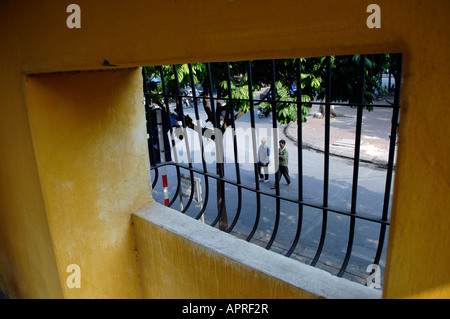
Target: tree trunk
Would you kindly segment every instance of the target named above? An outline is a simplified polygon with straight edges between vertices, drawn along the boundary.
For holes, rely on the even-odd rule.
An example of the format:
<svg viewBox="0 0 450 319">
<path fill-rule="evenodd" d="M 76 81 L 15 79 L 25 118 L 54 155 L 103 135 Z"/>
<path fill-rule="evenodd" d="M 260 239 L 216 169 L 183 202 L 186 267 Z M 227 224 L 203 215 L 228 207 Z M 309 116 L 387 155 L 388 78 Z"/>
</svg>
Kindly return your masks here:
<svg viewBox="0 0 450 319">
<path fill-rule="evenodd" d="M 219 221 L 219 229 L 223 231 L 226 231 L 228 227 L 227 214 L 226 206 L 225 191 L 225 182 L 221 181 L 222 180 L 217 180 L 217 211 L 219 215 L 221 213 Z M 221 170 L 223 173 L 223 163 L 218 163 L 216 164 L 217 170 L 217 174 L 220 175 Z"/>
<path fill-rule="evenodd" d="M 221 214 L 219 220 L 219 229 L 225 232 L 228 228 L 228 224 L 226 206 L 225 191 L 225 182 L 217 179 L 217 213 Z M 214 140 L 216 147 L 216 174 L 219 176 L 223 176 L 224 168 L 224 160 L 223 143 L 222 134 L 214 134 Z M 216 110 L 216 118 L 214 119 L 210 106 L 207 93 L 205 94 L 203 102 L 204 108 L 207 113 L 209 121 L 214 124 L 215 121 L 217 131 L 221 124 L 220 119 L 221 106 L 219 108 L 221 100 L 216 101 L 217 105 Z"/>
<path fill-rule="evenodd" d="M 227 214 L 225 194 L 225 182 L 217 179 L 217 213 L 220 214 L 219 225 L 219 229 L 225 232 L 228 228 Z M 221 177 L 225 176 L 224 175 L 224 165 L 225 157 L 223 135 L 218 133 L 214 140 L 216 149 L 216 174 Z M 220 100 L 217 100 L 216 111 L 216 129 L 221 131 L 220 126 L 221 126 L 220 115 L 222 109 Z"/>
</svg>

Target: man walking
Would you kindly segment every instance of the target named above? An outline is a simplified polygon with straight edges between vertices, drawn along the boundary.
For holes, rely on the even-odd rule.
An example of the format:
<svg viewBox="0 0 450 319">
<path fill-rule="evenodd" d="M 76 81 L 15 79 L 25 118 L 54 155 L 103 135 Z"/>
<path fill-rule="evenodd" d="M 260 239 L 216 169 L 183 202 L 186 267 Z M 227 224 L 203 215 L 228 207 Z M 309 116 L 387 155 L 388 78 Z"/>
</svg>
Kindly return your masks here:
<svg viewBox="0 0 450 319">
<path fill-rule="evenodd" d="M 261 139 L 261 145 L 259 146 L 258 153 L 258 172 L 260 177 L 260 181 L 268 182 L 269 179 L 268 166 L 270 162 L 270 149 L 268 145 L 267 144 L 267 140 L 264 136 Z M 264 173 L 264 175 L 262 174 L 261 169 L 263 169 Z"/>
<path fill-rule="evenodd" d="M 282 174 L 287 182 L 287 186 L 290 186 L 291 182 L 289 174 L 288 165 L 288 161 L 289 155 L 288 151 L 286 147 L 286 141 L 282 139 L 282 140 L 279 141 L 279 167 L 277 171 L 275 176 L 276 180 L 280 181 L 281 177 Z M 272 188 L 272 190 L 276 188 L 275 184 Z"/>
</svg>

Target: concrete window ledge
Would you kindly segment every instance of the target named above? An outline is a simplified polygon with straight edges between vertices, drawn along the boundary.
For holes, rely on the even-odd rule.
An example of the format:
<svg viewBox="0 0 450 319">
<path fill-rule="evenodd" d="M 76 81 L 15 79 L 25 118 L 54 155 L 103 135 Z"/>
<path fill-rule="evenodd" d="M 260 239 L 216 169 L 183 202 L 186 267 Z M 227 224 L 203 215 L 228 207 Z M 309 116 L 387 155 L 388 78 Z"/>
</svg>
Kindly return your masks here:
<svg viewBox="0 0 450 319">
<path fill-rule="evenodd" d="M 167 236 L 177 238 L 178 242 L 176 246 L 180 246 L 179 241 L 181 240 L 196 248 L 191 251 L 205 250 L 210 258 L 217 258 L 212 256 L 219 256 L 222 264 L 238 264 L 231 269 L 239 268 L 248 269 L 262 276 L 276 282 L 275 286 L 279 286 L 280 282 L 303 292 L 312 297 L 331 299 L 378 299 L 382 297 L 382 292 L 345 279 L 334 276 L 323 270 L 296 261 L 235 237 L 162 205 L 153 203 L 133 213 L 132 219 L 136 240 L 138 268 L 140 272 L 141 281 L 149 280 L 158 285 L 154 278 L 164 276 L 170 281 L 172 277 L 171 273 L 167 273 L 167 269 L 173 267 L 174 271 L 174 281 L 186 280 L 179 273 L 184 271 L 179 267 L 184 267 L 192 269 L 201 268 L 201 273 L 189 276 L 194 280 L 200 276 L 204 286 L 210 281 L 217 281 L 214 270 L 207 258 L 195 256 L 191 258 L 186 256 L 192 253 L 186 248 L 181 248 L 176 257 L 169 257 L 169 261 L 159 261 L 171 254 L 169 250 L 173 247 L 164 242 L 166 237 L 159 236 L 156 243 L 150 243 L 157 234 L 163 232 Z M 243 274 L 240 280 L 244 282 L 239 289 L 246 286 L 251 276 Z M 164 271 L 164 274 L 150 274 L 149 267 L 157 272 Z M 222 285 L 227 285 L 232 281 L 232 273 Z M 253 297 L 250 287 L 246 296 Z M 212 267 L 213 271 L 207 271 L 202 267 Z M 238 270 L 237 276 L 241 276 L 242 270 Z M 148 251 L 153 246 L 156 251 Z M 145 282 L 140 285 L 151 285 Z M 178 265 L 172 265 L 175 261 Z M 196 262 L 200 264 L 192 265 Z"/>
</svg>

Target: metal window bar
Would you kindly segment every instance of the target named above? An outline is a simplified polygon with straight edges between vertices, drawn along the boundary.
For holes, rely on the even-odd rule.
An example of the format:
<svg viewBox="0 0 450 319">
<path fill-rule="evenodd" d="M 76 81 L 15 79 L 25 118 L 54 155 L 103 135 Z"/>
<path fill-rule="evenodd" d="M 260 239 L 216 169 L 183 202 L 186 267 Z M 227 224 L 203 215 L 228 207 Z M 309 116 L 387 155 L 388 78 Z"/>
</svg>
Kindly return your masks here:
<svg viewBox="0 0 450 319">
<path fill-rule="evenodd" d="M 394 55 L 397 59 L 396 81 L 393 108 L 393 113 L 392 117 L 390 138 L 389 153 L 387 173 L 383 208 L 382 221 L 387 223 L 381 223 L 379 242 L 374 262 L 374 264 L 378 264 L 380 259 L 385 238 L 386 228 L 388 220 L 388 215 L 390 199 L 389 196 L 392 184 L 392 178 L 394 167 L 394 163 L 395 149 L 398 126 L 400 106 L 401 85 L 396 83 L 399 83 L 400 81 L 403 68 L 402 59 L 401 54 Z"/>
<path fill-rule="evenodd" d="M 188 162 L 188 168 L 190 175 L 191 189 L 190 196 L 186 205 L 182 211 L 182 214 L 186 212 L 192 203 L 193 199 L 194 191 L 193 187 L 194 183 L 194 177 L 192 169 L 193 168 L 192 164 L 191 155 L 189 144 L 186 137 L 185 140 L 185 144 L 187 152 Z M 176 88 L 177 96 L 176 101 L 177 109 L 180 113 L 182 124 L 183 134 L 185 138 L 187 135 L 186 131 L 187 127 L 182 106 L 182 102 L 181 98 L 179 81 L 177 76 L 175 76 L 176 82 Z M 179 74 L 178 73 L 177 65 L 173 65 L 173 70 L 175 75 Z M 169 109 L 169 105 L 166 105 L 166 109 Z"/>
<path fill-rule="evenodd" d="M 196 91 L 192 64 L 188 64 L 192 96 L 184 97 L 180 92 L 180 85 L 177 75 L 175 95 L 167 93 L 164 70 L 162 66 L 158 67 L 162 83 L 162 93 L 151 93 L 147 85 L 147 76 L 143 67 L 145 103 L 150 150 L 153 139 L 152 126 L 155 126 L 150 115 L 152 99 L 163 98 L 165 118 L 170 120 L 170 97 L 176 100 L 176 111 L 180 117 L 181 127 L 183 133 L 188 161 L 187 165 L 179 162 L 174 151 L 175 161 L 158 163 L 150 168 L 155 172 L 152 185 L 154 189 L 159 178 L 158 170 L 161 166 L 170 165 L 176 167 L 177 188 L 168 206 L 172 206 L 181 191 L 180 183 L 181 169 L 188 170 L 191 183 L 190 197 L 181 212 L 185 214 L 193 202 L 194 186 L 194 174 L 204 176 L 206 196 L 204 204 L 195 218 L 198 219 L 204 215 L 208 207 L 210 188 L 209 178 L 216 183 L 222 183 L 221 194 L 217 194 L 217 206 L 215 219 L 209 225 L 216 226 L 224 213 L 226 205 L 225 194 L 225 185 L 236 187 L 238 195 L 237 207 L 231 225 L 226 227 L 225 231 L 232 232 L 241 216 L 243 191 L 249 191 L 255 194 L 256 207 L 254 223 L 245 240 L 252 240 L 260 224 L 263 196 L 275 199 L 274 223 L 270 238 L 265 246 L 266 249 L 271 249 L 279 231 L 280 224 L 281 202 L 298 204 L 297 223 L 295 235 L 285 253 L 287 257 L 291 256 L 301 241 L 301 234 L 304 223 L 303 216 L 306 207 L 322 210 L 321 230 L 320 239 L 310 265 L 316 266 L 321 256 L 327 236 L 328 217 L 330 213 L 350 217 L 346 253 L 336 276 L 342 277 L 345 273 L 352 254 L 357 220 L 366 221 L 380 225 L 379 239 L 373 264 L 379 264 L 389 223 L 389 207 L 394 165 L 395 148 L 399 116 L 402 66 L 400 53 L 393 56 L 397 61 L 397 70 L 394 71 L 395 87 L 394 103 L 390 105 L 378 105 L 364 104 L 366 55 L 361 55 L 359 89 L 359 98 L 357 103 L 332 102 L 332 76 L 331 57 L 325 57 L 326 74 L 325 83 L 325 102 L 302 102 L 302 63 L 300 58 L 295 60 L 296 101 L 297 109 L 298 131 L 297 129 L 298 149 L 297 153 L 298 189 L 297 198 L 281 195 L 279 179 L 275 177 L 275 194 L 262 190 L 259 183 L 259 172 L 256 158 L 257 146 L 255 130 L 256 125 L 254 107 L 262 101 L 253 99 L 253 70 L 252 61 L 246 61 L 249 99 L 235 99 L 232 95 L 230 64 L 225 62 L 225 74 L 227 85 L 227 96 L 214 96 L 213 82 L 210 63 L 206 63 L 206 80 L 208 91 L 212 124 L 214 131 L 212 135 L 220 129 L 219 120 L 219 105 L 214 105 L 221 100 L 226 101 L 225 113 L 230 114 L 234 162 L 236 179 L 225 176 L 224 165 L 217 165 L 215 173 L 208 171 L 204 157 L 203 134 L 207 128 L 201 128 L 198 98 Z M 363 112 L 364 107 L 387 107 L 393 109 L 390 137 L 389 153 L 382 214 L 381 219 L 370 213 L 357 211 L 357 200 Z M 330 137 L 331 105 L 356 107 L 355 147 L 353 161 L 353 171 L 350 210 L 329 205 L 330 159 Z M 323 199 L 321 204 L 304 199 L 302 135 L 302 105 L 312 106 L 313 105 L 324 104 L 325 112 L 324 158 L 323 173 Z M 254 186 L 242 182 L 238 155 L 234 105 L 239 102 L 247 102 L 250 106 L 250 125 L 252 129 L 251 140 L 253 154 Z M 186 133 L 188 126 L 183 109 L 183 98 L 192 98 L 195 116 L 196 131 L 201 149 L 202 168 L 193 167 L 191 157 L 191 152 Z M 278 136 L 277 101 L 277 90 L 276 86 L 277 60 L 271 60 L 271 67 L 269 99 L 272 111 L 273 149 L 278 150 Z M 170 131 L 172 149 L 175 150 L 176 146 L 174 133 L 171 124 Z M 174 75 L 178 74 L 177 65 L 172 65 Z M 153 152 L 148 152 L 152 163 L 154 163 Z"/>
<path fill-rule="evenodd" d="M 276 69 L 275 60 L 272 60 L 271 93 L 271 102 L 272 110 L 276 111 L 272 111 L 272 125 L 274 137 L 273 140 L 274 145 L 273 146 L 274 150 L 278 150 L 277 144 L 279 139 L 278 136 L 277 107 L 276 98 L 277 94 L 276 85 Z M 266 249 L 270 249 L 277 234 L 279 225 L 280 217 L 281 204 L 280 195 L 280 189 L 279 178 L 275 178 L 276 198 L 276 207 L 274 227 L 272 233 L 272 235 L 267 245 L 266 244 Z M 277 160 L 279 159 L 275 155 L 275 165 L 277 168 L 279 164 Z"/>
<path fill-rule="evenodd" d="M 248 241 L 250 241 L 257 229 L 259 223 L 261 212 L 261 197 L 259 181 L 259 176 L 257 160 L 256 135 L 254 128 L 256 127 L 254 109 L 253 93 L 252 70 L 252 64 L 249 60 L 247 65 L 248 79 L 248 86 L 250 102 L 250 117 L 252 132 L 252 138 L 254 170 L 255 183 L 256 205 L 256 212 L 254 224 L 252 229 L 246 239 Z"/>
<path fill-rule="evenodd" d="M 195 219 L 199 219 L 203 214 L 207 206 L 208 201 L 209 197 L 209 181 L 207 177 L 205 179 L 206 196 L 204 205 Z M 198 103 L 196 94 L 195 90 L 192 90 L 195 113 L 196 123 L 197 127 L 200 127 L 200 119 L 198 107 Z M 207 168 L 204 157 L 204 153 L 203 142 L 201 134 L 197 131 L 201 150 L 201 155 L 202 161 L 203 173 L 207 174 Z M 189 68 L 191 87 L 194 88 L 195 84 L 193 73 L 192 66 L 193 65 L 189 64 Z M 194 193 L 193 188 L 194 185 L 193 180 L 193 174 L 191 174 L 191 195 L 190 199 L 192 203 L 191 197 L 192 198 Z"/>
<path fill-rule="evenodd" d="M 322 219 L 322 226 L 320 239 L 317 251 L 311 263 L 312 266 L 315 266 L 321 255 L 323 248 L 325 242 L 326 236 L 328 213 L 327 206 L 328 208 L 328 199 L 329 177 L 329 170 L 330 148 L 330 127 L 331 105 L 331 59 L 328 55 L 326 58 L 326 69 L 325 108 L 325 145 L 324 168 L 323 198 Z"/>
<path fill-rule="evenodd" d="M 162 90 L 164 101 L 164 105 L 167 107 L 163 110 L 165 110 L 169 117 L 170 117 L 170 111 L 168 107 L 170 105 L 169 104 L 166 85 L 165 80 L 163 67 L 161 66 L 160 65 L 159 69 L 161 77 L 162 86 Z M 179 194 L 181 185 L 178 183 L 175 193 L 173 197 L 169 202 L 168 206 L 172 206 L 178 195 Z M 173 128 L 171 125 L 169 129 L 171 131 L 170 132 L 172 148 L 175 149 L 176 146 L 174 138 Z M 175 165 L 176 169 L 177 178 L 179 181 L 180 177 L 180 167 Z M 173 152 L 175 159 L 175 163 L 178 163 L 177 153 Z M 154 180 L 157 181 L 157 175 Z"/>
<path fill-rule="evenodd" d="M 298 147 L 297 150 L 298 161 L 297 165 L 298 175 L 298 201 L 300 204 L 303 200 L 303 156 L 302 147 Z M 285 255 L 288 257 L 291 255 L 297 246 L 300 236 L 302 227 L 303 217 L 303 205 L 299 204 L 298 207 L 298 220 L 296 233 L 291 246 L 288 251 Z M 302 98 L 301 75 L 301 59 L 297 58 L 296 61 L 296 79 L 297 89 L 296 94 L 297 100 L 296 105 L 298 110 L 302 110 Z M 302 128 L 302 112 L 297 112 L 297 123 L 299 126 L 297 130 L 297 135 L 298 145 L 303 145 Z"/>
<path fill-rule="evenodd" d="M 358 181 L 359 167 L 360 153 L 361 139 L 362 123 L 363 109 L 361 106 L 357 106 L 357 114 L 355 138 L 355 146 L 353 166 L 352 194 L 351 201 L 351 213 L 352 215 L 350 223 L 349 236 L 347 249 L 342 266 L 337 276 L 343 276 L 349 262 L 353 244 L 355 229 L 355 219 L 356 209 L 357 191 Z M 362 104 L 364 99 L 365 83 L 365 71 L 366 57 L 364 54 L 361 58 L 360 69 L 360 90 L 359 103 Z"/>
</svg>

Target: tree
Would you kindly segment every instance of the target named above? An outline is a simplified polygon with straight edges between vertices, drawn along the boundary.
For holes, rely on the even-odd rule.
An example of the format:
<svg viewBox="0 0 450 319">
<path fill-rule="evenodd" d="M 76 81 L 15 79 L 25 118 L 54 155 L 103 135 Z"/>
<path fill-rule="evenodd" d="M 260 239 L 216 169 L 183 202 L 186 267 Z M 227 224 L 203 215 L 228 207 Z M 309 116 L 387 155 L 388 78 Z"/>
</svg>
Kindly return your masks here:
<svg viewBox="0 0 450 319">
<path fill-rule="evenodd" d="M 338 102 L 347 101 L 350 103 L 359 103 L 361 98 L 361 55 L 354 55 L 350 56 L 331 56 L 331 101 Z M 371 104 L 376 96 L 376 92 L 385 94 L 388 91 L 382 87 L 382 74 L 387 72 L 389 68 L 391 59 L 389 54 L 372 54 L 365 57 L 364 95 L 361 102 L 366 105 Z M 318 98 L 323 100 L 325 95 L 325 90 L 322 86 L 318 91 Z M 325 78 L 325 66 L 319 68 L 321 77 Z M 339 116 L 332 105 L 331 107 L 331 116 Z M 324 114 L 324 109 L 322 104 L 318 113 Z M 320 58 L 320 64 L 323 65 L 325 58 Z M 374 108 L 366 107 L 370 111 Z"/>
</svg>

